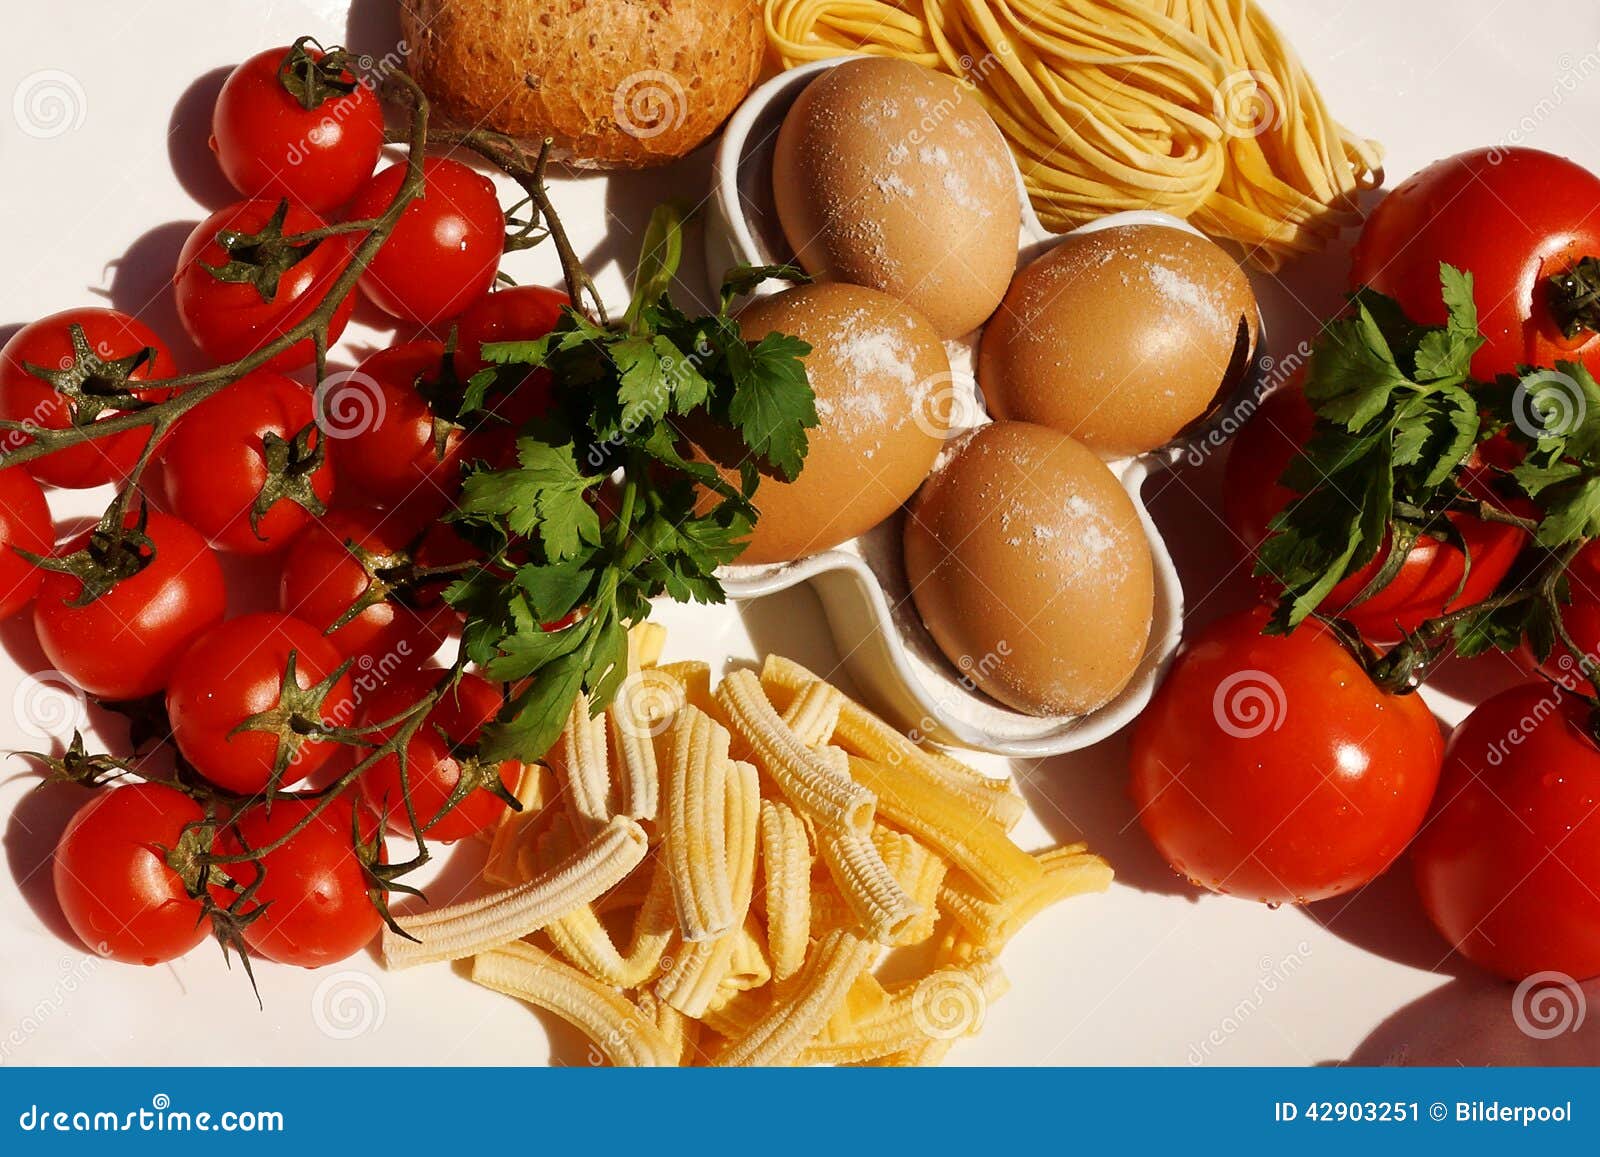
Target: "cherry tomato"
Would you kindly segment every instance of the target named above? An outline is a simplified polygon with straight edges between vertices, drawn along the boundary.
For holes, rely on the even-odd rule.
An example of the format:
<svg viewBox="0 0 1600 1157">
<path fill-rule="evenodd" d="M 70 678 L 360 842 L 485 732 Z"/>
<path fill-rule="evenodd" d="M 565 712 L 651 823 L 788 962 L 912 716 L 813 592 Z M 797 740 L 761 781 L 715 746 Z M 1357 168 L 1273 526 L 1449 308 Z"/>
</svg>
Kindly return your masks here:
<svg viewBox="0 0 1600 1157">
<path fill-rule="evenodd" d="M 358 818 L 353 798 L 347 793 L 331 803 L 303 829 L 260 859 L 266 874 L 243 911 L 265 910 L 244 927 L 246 945 L 261 956 L 280 963 L 313 968 L 345 959 L 369 943 L 381 928 L 381 917 L 368 895 L 369 882 L 355 849 L 355 822 L 360 818 L 362 839 L 371 839 L 377 822 L 363 807 Z M 266 847 L 287 835 L 316 805 L 312 800 L 278 800 L 269 809 L 251 806 L 218 835 L 218 849 L 224 854 Z M 257 869 L 253 863 L 241 861 L 226 868 L 242 888 L 256 881 Z M 233 897 L 218 893 L 216 903 L 226 906 Z"/>
<path fill-rule="evenodd" d="M 1463 587 L 1463 553 L 1456 543 L 1421 535 L 1388 585 L 1367 600 L 1351 604 L 1384 567 L 1389 548 L 1386 543 L 1372 561 L 1339 582 L 1322 602 L 1322 611 L 1349 619 L 1366 638 L 1385 646 L 1430 618 L 1482 601 L 1497 589 L 1527 542 L 1527 533 L 1515 526 L 1485 521 L 1465 512 L 1447 514 L 1466 544 L 1472 563 Z M 1252 556 L 1268 536 L 1270 520 L 1297 496 L 1276 481 L 1312 434 L 1314 415 L 1301 390 L 1291 386 L 1270 396 L 1236 437 L 1224 471 L 1223 518 L 1242 546 Z M 1273 598 L 1280 588 L 1263 579 L 1263 589 Z"/>
<path fill-rule="evenodd" d="M 492 181 L 463 164 L 446 158 L 428 157 L 423 162 L 424 194 L 407 206 L 395 228 L 359 281 L 360 289 L 380 310 L 427 326 L 454 317 L 489 289 L 495 279 L 504 242 L 504 220 Z M 358 192 L 348 211 L 353 218 L 378 217 L 393 201 L 403 182 L 406 167 L 399 163 L 380 171 Z"/>
<path fill-rule="evenodd" d="M 1456 728 L 1446 754 L 1436 804 L 1413 849 L 1413 863 L 1424 906 L 1435 927 L 1468 959 L 1504 977 L 1517 980 L 1542 971 L 1557 971 L 1579 981 L 1600 974 L 1600 753 L 1589 731 L 1589 712 L 1582 702 L 1542 683 L 1513 687 L 1483 702 Z"/>
<path fill-rule="evenodd" d="M 1397 299 L 1409 317 L 1426 324 L 1443 324 L 1447 318 L 1440 291 L 1439 268 L 1442 262 L 1472 273 L 1481 331 L 1488 341 L 1473 359 L 1476 376 L 1487 378 L 1514 371 L 1518 365 L 1551 366 L 1557 359 L 1580 360 L 1600 373 L 1600 336 L 1588 328 L 1567 339 L 1557 322 L 1546 279 L 1567 271 L 1583 256 L 1600 256 L 1600 177 L 1566 159 L 1534 149 L 1494 147 L 1460 154 L 1431 164 L 1393 189 L 1367 218 L 1353 254 L 1352 286 L 1366 285 Z"/>
<path fill-rule="evenodd" d="M 275 199 L 286 197 L 321 213 L 343 206 L 373 173 L 385 141 L 382 105 L 369 88 L 346 70 L 334 78 L 350 91 L 329 94 L 308 110 L 297 92 L 314 99 L 315 92 L 305 93 L 306 62 L 291 60 L 296 50 L 283 46 L 258 53 L 239 65 L 225 81 L 214 107 L 210 145 L 230 183 L 245 197 Z M 308 48 L 300 55 L 312 62 L 323 60 L 323 54 Z"/>
<path fill-rule="evenodd" d="M 382 527 L 380 512 L 336 511 L 313 523 L 295 541 L 286 556 L 280 582 L 280 609 L 326 631 L 363 598 L 388 592 L 384 558 L 395 558 L 405 546 Z M 355 659 L 359 671 L 386 671 L 423 662 L 435 652 L 455 622 L 453 611 L 439 605 L 436 594 L 430 606 L 419 606 L 405 595 L 379 598 L 326 637 L 342 656 Z M 372 556 L 377 575 L 372 574 L 348 547 L 350 543 Z"/>
<path fill-rule="evenodd" d="M 452 503 L 460 488 L 462 432 L 453 428 L 446 434 L 442 456 L 435 434 L 434 416 L 420 387 L 439 382 L 444 371 L 444 344 L 427 340 L 402 344 L 376 353 L 360 364 L 351 382 L 374 382 L 377 395 L 370 407 L 370 422 L 339 445 L 339 478 L 372 500 L 387 504 L 412 502 L 426 506 L 435 514 Z"/>
<path fill-rule="evenodd" d="M 113 700 L 129 700 L 153 694 L 166 687 L 180 659 L 195 640 L 222 620 L 226 603 L 224 576 L 216 557 L 197 532 L 177 517 L 151 512 L 145 530 L 155 553 L 136 573 L 115 583 L 107 592 L 81 606 L 71 605 L 82 596 L 84 583 L 72 575 L 49 571 L 44 578 L 34 608 L 34 626 L 41 647 L 51 664 L 89 694 Z M 89 531 L 64 545 L 58 553 L 64 556 L 87 548 L 97 551 L 105 537 Z M 113 556 L 128 559 L 127 546 L 111 546 Z M 118 558 L 107 559 L 116 568 Z"/>
<path fill-rule="evenodd" d="M 182 876 L 168 864 L 165 849 L 179 849 L 186 825 L 203 821 L 206 815 L 198 803 L 169 786 L 152 783 L 136 783 L 96 794 L 72 817 L 57 843 L 53 865 L 54 888 L 60 906 L 73 931 L 87 947 L 105 957 L 129 963 L 152 965 L 175 959 L 199 944 L 210 931 L 199 900 L 188 894 Z"/>
<path fill-rule="evenodd" d="M 1257 608 L 1219 619 L 1185 643 L 1161 687 L 1134 726 L 1131 749 L 1132 791 L 1143 827 L 1171 866 L 1199 887 L 1274 903 L 1303 903 L 1349 892 L 1381 874 L 1403 851 L 1426 813 L 1438 776 L 1443 747 L 1438 726 L 1419 696 L 1393 696 L 1376 688 L 1360 665 L 1320 627 L 1309 621 L 1288 637 L 1261 635 L 1270 612 Z"/>
<path fill-rule="evenodd" d="M 457 323 L 457 370 L 465 379 L 489 365 L 481 357 L 481 345 L 492 342 L 536 340 L 553 330 L 571 299 L 563 291 L 532 285 L 500 288 L 479 299 L 462 314 Z M 492 403 L 489 409 L 515 427 L 546 413 L 551 406 L 551 377 L 548 369 L 534 369 Z"/>
<path fill-rule="evenodd" d="M 52 519 L 44 494 L 37 482 L 21 468 L 0 469 L 0 620 L 19 613 L 36 595 L 43 580 L 43 572 L 18 553 L 19 549 L 41 556 L 50 554 L 54 545 Z"/>
<path fill-rule="evenodd" d="M 181 251 L 174 282 L 177 311 L 186 331 L 207 355 L 219 363 L 233 362 L 272 343 L 302 321 L 318 307 L 346 266 L 353 248 L 348 236 L 338 235 L 320 241 L 282 273 L 269 300 L 255 283 L 221 280 L 205 267 L 224 268 L 231 258 L 217 238 L 224 230 L 254 236 L 269 226 L 280 204 L 268 199 L 237 202 L 211 215 L 193 230 Z M 316 354 L 310 337 L 275 355 L 264 368 L 285 371 L 312 363 Z M 323 227 L 322 219 L 301 205 L 290 204 L 282 224 L 282 234 L 293 235 Z M 342 333 L 354 304 L 353 292 L 335 311 L 329 331 L 330 345 Z"/>
<path fill-rule="evenodd" d="M 335 471 L 327 456 L 331 442 L 317 425 L 313 391 L 299 382 L 270 371 L 258 371 L 196 406 L 181 418 L 162 447 L 166 499 L 172 509 L 203 533 L 216 548 L 251 555 L 281 550 L 314 518 L 306 503 L 324 508 L 334 495 Z M 252 524 L 252 511 L 269 482 L 281 493 Z M 269 469 L 269 462 L 279 466 L 276 473 Z"/>
<path fill-rule="evenodd" d="M 306 692 L 331 675 L 342 661 L 333 646 L 308 624 L 286 615 L 259 612 L 226 621 L 201 636 L 185 653 L 167 689 L 166 705 L 178 749 L 201 774 L 222 788 L 241 794 L 257 794 L 268 786 L 281 741 L 273 731 L 235 730 L 250 717 L 278 708 L 289 656 L 295 656 L 295 685 Z M 310 703 L 295 712 L 300 730 L 313 726 L 347 726 L 353 721 L 355 702 L 349 679 L 343 676 L 329 689 L 319 708 Z M 295 783 L 319 769 L 338 746 L 330 741 L 305 737 L 291 753 L 281 787 Z"/>
<path fill-rule="evenodd" d="M 50 429 L 67 429 L 84 404 L 26 368 L 30 365 L 49 374 L 63 376 L 69 389 L 82 385 L 92 395 L 94 388 L 117 390 L 119 382 L 139 382 L 168 377 L 177 373 L 171 353 L 153 330 L 137 319 L 110 308 L 83 308 L 64 311 L 22 326 L 0 350 L 0 418 Z M 87 488 L 122 479 L 136 463 L 149 437 L 147 429 L 126 432 L 63 449 L 27 463 L 21 468 L 41 482 L 64 488 Z M 32 440 L 23 432 L 0 433 L 0 451 L 19 448 Z M 168 395 L 163 390 L 133 390 L 142 401 L 158 401 Z M 85 345 L 75 349 L 73 331 L 74 326 L 81 328 Z M 119 411 L 107 410 L 94 420 L 104 420 Z"/>
<path fill-rule="evenodd" d="M 500 689 L 480 676 L 467 672 L 453 688 L 447 689 L 406 745 L 407 783 L 413 808 L 427 837 L 449 843 L 489 829 L 506 812 L 507 804 L 484 786 L 493 777 L 509 792 L 515 792 L 523 767 L 513 759 L 486 766 L 470 751 L 485 724 L 493 720 L 505 702 Z M 448 673 L 441 668 L 426 668 L 398 676 L 374 693 L 362 707 L 363 722 L 370 726 L 396 718 L 440 684 Z M 407 818 L 398 758 L 390 754 L 369 769 L 359 781 L 363 799 L 399 833 L 413 834 Z M 466 779 L 467 786 L 460 802 L 441 816 L 442 809 Z M 391 728 L 379 733 L 387 739 L 395 732 Z"/>
</svg>

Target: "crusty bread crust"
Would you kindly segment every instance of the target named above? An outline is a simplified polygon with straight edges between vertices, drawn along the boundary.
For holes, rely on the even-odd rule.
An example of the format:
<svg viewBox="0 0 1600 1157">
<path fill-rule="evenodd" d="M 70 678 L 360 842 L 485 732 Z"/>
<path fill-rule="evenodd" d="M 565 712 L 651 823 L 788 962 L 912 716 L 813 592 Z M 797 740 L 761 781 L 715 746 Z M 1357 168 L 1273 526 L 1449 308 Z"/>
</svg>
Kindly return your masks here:
<svg viewBox="0 0 1600 1157">
<path fill-rule="evenodd" d="M 443 118 L 456 126 L 483 126 L 535 143 L 550 135 L 560 158 L 579 166 L 640 168 L 666 163 L 686 154 L 713 134 L 754 83 L 761 69 L 766 42 L 758 0 L 399 0 L 408 66 Z"/>
</svg>

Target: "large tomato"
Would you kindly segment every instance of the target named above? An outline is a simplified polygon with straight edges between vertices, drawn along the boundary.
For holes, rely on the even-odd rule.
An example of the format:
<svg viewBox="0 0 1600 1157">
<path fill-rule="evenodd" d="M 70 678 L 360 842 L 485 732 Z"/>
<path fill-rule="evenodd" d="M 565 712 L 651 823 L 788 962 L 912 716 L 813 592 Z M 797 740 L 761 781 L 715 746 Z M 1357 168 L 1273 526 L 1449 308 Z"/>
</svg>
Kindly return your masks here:
<svg viewBox="0 0 1600 1157">
<path fill-rule="evenodd" d="M 197 345 L 213 360 L 223 363 L 235 361 L 272 343 L 300 323 L 318 307 L 346 266 L 353 250 L 349 235 L 338 235 L 316 242 L 280 275 L 270 293 L 253 282 L 225 280 L 211 271 L 225 269 L 234 257 L 249 258 L 248 247 L 231 256 L 219 239 L 219 233 L 253 236 L 269 231 L 282 203 L 261 199 L 237 202 L 214 213 L 194 229 L 182 249 L 174 279 L 175 299 L 180 320 Z M 288 204 L 279 232 L 290 237 L 323 227 L 323 220 L 304 206 Z M 309 337 L 270 358 L 265 368 L 284 371 L 312 363 L 316 353 Z M 336 308 L 328 334 L 330 345 L 341 335 L 354 304 L 353 292 Z"/>
<path fill-rule="evenodd" d="M 341 657 L 316 629 L 290 616 L 260 612 L 226 621 L 200 637 L 185 653 L 167 689 L 166 706 L 179 752 L 205 777 L 224 789 L 244 795 L 259 793 L 269 785 L 281 739 L 273 731 L 239 728 L 248 719 L 282 706 L 281 694 L 291 653 L 295 661 L 295 687 L 308 692 L 340 667 Z M 313 727 L 349 726 L 356 706 L 349 678 L 342 676 L 329 688 L 319 707 L 308 704 L 284 724 L 296 737 L 280 787 L 291 785 L 313 773 L 327 761 L 337 744 L 307 735 Z"/>
<path fill-rule="evenodd" d="M 454 317 L 489 289 L 495 278 L 503 248 L 505 224 L 492 181 L 463 164 L 446 158 L 428 157 L 423 163 L 424 192 L 407 206 L 396 226 L 358 282 L 363 293 L 386 313 L 427 326 Z M 378 172 L 357 194 L 348 211 L 355 218 L 377 217 L 392 203 L 405 177 L 405 165 L 397 164 Z"/>
<path fill-rule="evenodd" d="M 461 385 L 446 377 L 443 343 L 417 340 L 380 351 L 361 362 L 350 381 L 375 394 L 367 408 L 370 418 L 340 442 L 338 467 L 340 479 L 374 501 L 394 505 L 408 500 L 439 511 L 452 502 L 460 489 L 462 433 L 457 427 L 446 430 L 442 453 L 433 415 L 423 391 L 442 382 L 459 390 Z"/>
<path fill-rule="evenodd" d="M 1586 327 L 1569 339 L 1556 319 L 1548 279 L 1567 272 L 1584 256 L 1600 257 L 1600 178 L 1572 161 L 1534 149 L 1494 147 L 1460 154 L 1431 164 L 1393 189 L 1367 218 L 1353 255 L 1352 286 L 1366 285 L 1397 299 L 1407 315 L 1424 324 L 1444 324 L 1446 317 L 1439 286 L 1439 265 L 1444 262 L 1473 274 L 1481 330 L 1487 340 L 1473 361 L 1475 374 L 1485 378 L 1514 371 L 1518 365 L 1550 366 L 1558 359 L 1581 360 L 1600 373 L 1600 335 Z"/>
<path fill-rule="evenodd" d="M 196 406 L 179 420 L 161 450 L 167 501 L 173 510 L 202 532 L 216 548 L 251 555 L 281 550 L 313 519 L 315 506 L 325 509 L 334 492 L 335 472 L 328 455 L 329 441 L 317 425 L 314 398 L 309 387 L 275 372 L 259 370 Z M 255 509 L 270 480 L 272 502 L 257 514 Z"/>
<path fill-rule="evenodd" d="M 1447 515 L 1468 548 L 1472 566 L 1463 586 L 1464 555 L 1457 543 L 1421 535 L 1388 585 L 1367 600 L 1351 604 L 1388 561 L 1387 543 L 1372 561 L 1337 584 L 1321 604 L 1322 612 L 1345 617 L 1373 642 L 1386 646 L 1427 619 L 1482 601 L 1497 589 L 1527 542 L 1527 534 L 1519 528 L 1454 512 Z M 1276 481 L 1313 433 L 1314 414 L 1300 389 L 1292 385 L 1268 397 L 1236 437 L 1224 471 L 1223 518 L 1245 551 L 1252 556 L 1269 534 L 1269 522 L 1297 496 Z M 1273 596 L 1280 589 L 1264 579 Z"/>
<path fill-rule="evenodd" d="M 1132 793 L 1142 825 L 1171 866 L 1197 886 L 1262 901 L 1304 903 L 1345 893 L 1377 877 L 1401 854 L 1426 814 L 1438 777 L 1443 745 L 1437 724 L 1419 696 L 1387 694 L 1376 687 L 1356 660 L 1315 623 L 1306 623 L 1289 636 L 1263 636 L 1269 611 L 1257 608 L 1216 620 L 1184 645 L 1154 698 L 1135 724 L 1131 744 Z"/>
<path fill-rule="evenodd" d="M 343 656 L 355 659 L 359 669 L 383 672 L 420 664 L 433 654 L 455 623 L 455 613 L 440 603 L 436 593 L 422 605 L 406 592 L 394 593 L 384 559 L 398 559 L 405 544 L 386 529 L 381 512 L 336 511 L 313 523 L 296 540 L 285 557 L 280 586 L 280 609 L 326 631 L 361 600 L 369 604 L 343 625 L 325 636 Z M 371 571 L 351 549 L 351 545 L 371 557 Z"/>
<path fill-rule="evenodd" d="M 330 76 L 316 65 L 325 58 L 316 49 L 281 47 L 259 52 L 235 68 L 221 89 L 213 112 L 211 146 L 227 179 L 246 197 L 276 199 L 286 197 L 321 213 L 344 206 L 373 172 L 384 144 L 383 106 L 371 90 L 346 70 Z"/>
<path fill-rule="evenodd" d="M 182 876 L 169 865 L 166 851 L 179 849 L 185 828 L 206 818 L 200 805 L 170 786 L 139 782 L 97 794 L 74 815 L 58 840 L 53 863 L 54 893 L 70 926 L 86 946 L 103 956 L 125 962 L 152 965 L 180 957 L 204 939 L 210 930 L 199 900 L 188 894 Z"/>
<path fill-rule="evenodd" d="M 1435 807 L 1413 850 L 1416 877 L 1428 916 L 1452 945 L 1477 964 L 1512 980 L 1551 970 L 1580 980 L 1600 974 L 1600 751 L 1596 746 L 1589 707 L 1543 683 L 1510 688 L 1479 705 L 1454 732 L 1446 756 Z"/>
<path fill-rule="evenodd" d="M 363 840 L 373 837 L 376 820 L 347 793 L 329 804 L 302 830 L 260 859 L 265 872 L 259 887 L 242 909 L 247 913 L 264 909 L 244 927 L 246 945 L 263 957 L 281 963 L 313 968 L 345 959 L 369 943 L 381 928 L 381 917 L 368 895 L 370 884 L 355 849 L 356 825 L 359 821 Z M 285 837 L 316 805 L 315 801 L 290 799 L 248 809 L 218 835 L 218 851 L 223 854 L 237 854 L 244 846 L 260 850 Z M 257 867 L 251 862 L 226 865 L 226 871 L 243 888 L 256 881 Z M 218 890 L 217 904 L 227 906 L 233 898 Z"/>
<path fill-rule="evenodd" d="M 0 619 L 9 618 L 23 609 L 37 595 L 44 573 L 17 551 L 43 556 L 50 553 L 53 547 L 53 525 L 48 505 L 39 484 L 21 468 L 0 469 Z"/>
<path fill-rule="evenodd" d="M 451 688 L 446 690 L 406 745 L 406 780 L 413 809 L 427 837 L 449 843 L 489 829 L 505 813 L 507 804 L 484 785 L 496 779 L 507 793 L 515 792 L 522 766 L 513 759 L 485 765 L 470 751 L 485 724 L 493 720 L 505 702 L 500 689 L 482 677 L 468 672 Z M 398 676 L 373 694 L 361 709 L 364 724 L 371 726 L 396 718 L 431 691 L 448 675 L 444 669 L 428 668 Z M 364 799 L 398 831 L 410 835 L 398 758 L 390 754 L 364 773 L 359 783 Z M 464 795 L 448 812 L 440 813 L 458 790 Z M 377 733 L 387 740 L 393 733 L 393 728 Z"/>
<path fill-rule="evenodd" d="M 80 308 L 60 312 L 21 327 L 0 350 L 0 418 L 48 429 L 66 429 L 77 414 L 82 422 L 115 416 L 115 407 L 100 412 L 101 396 L 129 391 L 131 384 L 175 375 L 176 368 L 168 348 L 150 328 L 134 317 L 108 308 Z M 150 435 L 141 428 L 53 452 L 22 467 L 42 483 L 68 488 L 87 488 L 122 479 L 137 461 Z M 26 445 L 31 439 L 23 432 L 9 431 L 0 435 L 0 451 Z M 165 392 L 131 389 L 141 401 L 160 401 Z M 35 370 L 52 376 L 55 382 L 39 377 Z"/>
<path fill-rule="evenodd" d="M 461 315 L 457 323 L 458 351 L 457 370 L 466 378 L 489 365 L 480 354 L 484 343 L 535 340 L 552 331 L 571 300 L 565 292 L 540 286 L 529 285 L 500 288 L 482 297 Z M 548 411 L 551 403 L 551 374 L 541 367 L 527 372 L 520 380 L 490 400 L 489 411 L 515 427 Z"/>
<path fill-rule="evenodd" d="M 145 530 L 148 546 L 91 530 L 61 547 L 61 556 L 86 550 L 115 573 L 131 572 L 89 603 L 73 605 L 82 595 L 84 584 L 77 576 L 51 571 L 44 578 L 34 608 L 34 626 L 42 650 L 53 665 L 89 694 L 115 700 L 129 700 L 152 694 L 165 688 L 176 666 L 194 640 L 221 621 L 227 604 L 222 568 L 202 537 L 180 519 L 150 512 Z"/>
</svg>

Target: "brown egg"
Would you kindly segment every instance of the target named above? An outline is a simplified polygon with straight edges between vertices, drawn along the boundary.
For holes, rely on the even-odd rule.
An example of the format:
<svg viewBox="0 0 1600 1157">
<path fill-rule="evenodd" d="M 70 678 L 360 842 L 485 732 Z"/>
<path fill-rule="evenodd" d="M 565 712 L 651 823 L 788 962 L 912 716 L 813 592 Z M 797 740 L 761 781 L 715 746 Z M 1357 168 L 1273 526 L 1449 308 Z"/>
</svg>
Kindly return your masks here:
<svg viewBox="0 0 1600 1157">
<path fill-rule="evenodd" d="M 902 60 L 861 56 L 824 71 L 803 90 L 784 119 L 775 148 L 773 174 L 776 207 L 785 236 L 804 268 L 815 276 L 877 288 L 921 310 L 943 338 L 957 338 L 979 327 L 996 309 L 1016 268 L 1020 200 L 1013 163 L 1001 132 L 974 96 L 951 78 Z"/>
<path fill-rule="evenodd" d="M 916 606 L 935 642 L 968 682 L 1007 706 L 1033 715 L 1076 715 L 1092 711 L 1114 698 L 1130 680 L 1144 655 L 1153 614 L 1153 565 L 1149 546 L 1133 502 L 1104 463 L 1081 443 L 1037 424 L 1002 421 L 981 427 L 960 443 L 927 481 L 909 510 L 904 539 L 906 569 Z"/>
<path fill-rule="evenodd" d="M 982 338 L 977 376 L 991 415 L 1039 423 L 1078 439 L 1107 458 L 1141 453 L 1163 445 L 1211 410 L 1221 394 L 1247 370 L 1259 327 L 1257 306 L 1248 279 L 1235 261 L 1213 242 L 1169 226 L 1134 225 L 1069 236 L 1018 274 Z"/>
<path fill-rule="evenodd" d="M 799 337 L 813 347 L 805 361 L 820 424 L 808 432 L 808 452 L 802 473 L 793 484 L 764 476 L 754 500 L 761 516 L 740 564 L 788 561 L 829 549 L 874 527 L 905 502 L 926 477 L 948 433 L 947 409 L 937 400 L 950 381 L 949 363 L 942 344 L 927 320 L 885 294 L 853 285 L 824 283 L 794 288 L 753 302 L 738 315 L 744 337 L 755 342 L 773 330 Z M 739 462 L 719 447 L 706 448 L 733 479 Z"/>
</svg>

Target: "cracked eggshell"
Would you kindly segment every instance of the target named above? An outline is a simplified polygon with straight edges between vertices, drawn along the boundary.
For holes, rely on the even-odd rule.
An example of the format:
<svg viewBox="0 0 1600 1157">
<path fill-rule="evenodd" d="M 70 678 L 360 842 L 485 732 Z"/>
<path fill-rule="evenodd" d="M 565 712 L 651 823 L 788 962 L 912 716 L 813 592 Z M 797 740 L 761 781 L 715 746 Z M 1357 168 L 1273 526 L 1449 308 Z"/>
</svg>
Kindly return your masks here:
<svg viewBox="0 0 1600 1157">
<path fill-rule="evenodd" d="M 803 267 L 817 278 L 844 281 L 881 290 L 921 310 L 943 338 L 958 338 L 977 328 L 995 311 L 1015 270 L 1021 205 L 1015 172 L 1003 135 L 975 97 L 951 78 L 905 61 L 861 56 L 820 73 L 800 94 L 783 120 L 773 159 L 773 192 L 784 235 Z"/>
<path fill-rule="evenodd" d="M 1150 635 L 1154 602 L 1153 557 L 1134 503 L 1102 460 L 1080 442 L 1037 424 L 1001 421 L 978 428 L 957 445 L 928 480 L 910 508 L 904 534 L 905 568 L 916 606 L 934 641 L 968 681 L 1001 703 L 1032 715 L 1079 715 L 1111 702 L 1138 670 Z"/>
<path fill-rule="evenodd" d="M 799 478 L 791 483 L 764 476 L 754 500 L 760 516 L 740 565 L 789 561 L 829 549 L 872 528 L 900 507 L 925 479 L 946 438 L 948 417 L 939 403 L 939 390 L 949 388 L 950 366 L 943 345 L 927 319 L 884 293 L 839 282 L 800 286 L 754 302 L 738 314 L 743 336 L 754 343 L 772 331 L 799 337 L 813 347 L 804 360 L 816 401 L 819 425 L 808 432 L 808 454 Z M 738 460 L 727 447 L 706 444 L 701 447 L 737 484 Z"/>
<path fill-rule="evenodd" d="M 1018 273 L 980 343 L 977 376 L 989 410 L 995 417 L 1040 423 L 1075 438 L 1108 459 L 1139 454 L 1167 444 L 1208 412 L 1249 367 L 1260 327 L 1257 305 L 1247 277 L 1234 259 L 1212 241 L 1181 230 L 1155 225 L 1129 225 L 1066 235 L 1053 249 Z"/>
</svg>

